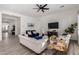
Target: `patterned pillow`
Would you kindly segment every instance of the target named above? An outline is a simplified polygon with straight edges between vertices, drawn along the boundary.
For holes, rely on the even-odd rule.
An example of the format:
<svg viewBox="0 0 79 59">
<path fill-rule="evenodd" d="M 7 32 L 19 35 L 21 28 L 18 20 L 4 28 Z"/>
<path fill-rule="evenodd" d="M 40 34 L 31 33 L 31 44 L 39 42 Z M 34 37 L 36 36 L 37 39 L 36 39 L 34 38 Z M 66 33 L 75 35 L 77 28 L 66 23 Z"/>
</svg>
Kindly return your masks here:
<svg viewBox="0 0 79 59">
<path fill-rule="evenodd" d="M 50 37 L 50 40 L 53 40 L 51 41 L 56 40 L 57 36 L 53 35 Z"/>
</svg>

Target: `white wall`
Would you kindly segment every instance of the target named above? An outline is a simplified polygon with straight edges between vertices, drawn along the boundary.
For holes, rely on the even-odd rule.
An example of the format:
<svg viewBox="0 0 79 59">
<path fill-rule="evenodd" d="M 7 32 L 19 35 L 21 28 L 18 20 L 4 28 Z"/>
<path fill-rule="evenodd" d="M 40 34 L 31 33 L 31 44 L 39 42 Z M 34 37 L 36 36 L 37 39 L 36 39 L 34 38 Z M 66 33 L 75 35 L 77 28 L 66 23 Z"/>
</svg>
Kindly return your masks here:
<svg viewBox="0 0 79 59">
<path fill-rule="evenodd" d="M 26 30 L 36 30 L 36 19 L 32 18 L 33 17 L 24 16 L 22 17 L 21 18 L 21 34 L 27 33 L 26 32 Z M 33 23 L 34 24 L 34 28 L 33 26 L 32 28 L 27 26 L 28 23 Z"/>
<path fill-rule="evenodd" d="M 2 40 L 2 17 L 0 12 L 0 40 Z"/>
<path fill-rule="evenodd" d="M 51 15 L 44 16 L 40 18 L 38 19 L 40 19 L 40 23 L 38 27 L 41 27 L 38 29 L 42 31 L 43 28 L 43 31 L 48 31 L 48 23 L 51 22 L 59 22 L 59 26 L 58 33 L 61 34 L 64 32 L 64 31 L 69 25 L 74 23 L 77 22 L 77 10 L 76 9 L 72 9 L 72 10 L 63 11 L 51 14 Z M 77 32 L 75 33 L 76 35 L 74 35 L 73 39 L 76 40 L 77 40 Z"/>
<path fill-rule="evenodd" d="M 79 13 L 78 15 L 78 45 L 79 43 Z"/>
<path fill-rule="evenodd" d="M 20 18 L 16 18 L 15 21 L 15 34 L 18 35 L 20 34 Z"/>
</svg>

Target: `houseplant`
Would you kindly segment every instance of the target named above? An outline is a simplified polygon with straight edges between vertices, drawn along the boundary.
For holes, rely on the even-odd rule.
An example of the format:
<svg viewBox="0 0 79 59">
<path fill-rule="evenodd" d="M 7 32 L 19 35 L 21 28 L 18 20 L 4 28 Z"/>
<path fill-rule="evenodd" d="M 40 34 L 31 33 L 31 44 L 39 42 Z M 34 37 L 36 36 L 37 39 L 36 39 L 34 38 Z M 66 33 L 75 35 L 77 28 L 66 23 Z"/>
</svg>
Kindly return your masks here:
<svg viewBox="0 0 79 59">
<path fill-rule="evenodd" d="M 77 23 L 73 23 L 75 24 L 71 24 L 66 30 L 65 28 L 65 33 L 68 34 L 73 34 L 77 26 Z"/>
</svg>

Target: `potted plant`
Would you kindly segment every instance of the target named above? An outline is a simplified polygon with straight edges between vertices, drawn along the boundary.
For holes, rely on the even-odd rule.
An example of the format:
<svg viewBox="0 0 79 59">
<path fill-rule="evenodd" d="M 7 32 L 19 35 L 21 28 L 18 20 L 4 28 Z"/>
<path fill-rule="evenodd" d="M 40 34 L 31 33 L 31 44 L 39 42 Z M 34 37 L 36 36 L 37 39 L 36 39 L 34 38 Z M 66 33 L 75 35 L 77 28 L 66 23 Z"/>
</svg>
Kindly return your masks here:
<svg viewBox="0 0 79 59">
<path fill-rule="evenodd" d="M 66 30 L 65 28 L 65 33 L 69 34 L 73 34 L 77 26 L 77 23 L 73 23 L 75 24 L 71 24 Z"/>
</svg>

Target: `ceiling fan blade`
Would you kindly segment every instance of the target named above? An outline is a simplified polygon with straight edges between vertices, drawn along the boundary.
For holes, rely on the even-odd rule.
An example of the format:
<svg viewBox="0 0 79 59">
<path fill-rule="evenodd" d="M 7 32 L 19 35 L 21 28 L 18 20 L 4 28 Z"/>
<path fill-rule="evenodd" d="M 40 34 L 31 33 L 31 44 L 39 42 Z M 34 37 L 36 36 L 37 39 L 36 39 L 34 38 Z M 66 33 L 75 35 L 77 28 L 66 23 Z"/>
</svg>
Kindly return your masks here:
<svg viewBox="0 0 79 59">
<path fill-rule="evenodd" d="M 43 8 L 48 5 L 46 4 L 43 6 Z"/>
<path fill-rule="evenodd" d="M 49 8 L 42 8 L 45 10 L 49 10 Z"/>
<path fill-rule="evenodd" d="M 40 9 L 38 8 L 32 8 L 35 9 Z"/>
<path fill-rule="evenodd" d="M 38 6 L 40 9 L 40 7 L 37 3 L 36 6 Z"/>
<path fill-rule="evenodd" d="M 44 12 L 43 8 L 41 11 Z"/>
<path fill-rule="evenodd" d="M 41 10 L 39 9 L 36 11 L 39 12 Z"/>
</svg>

